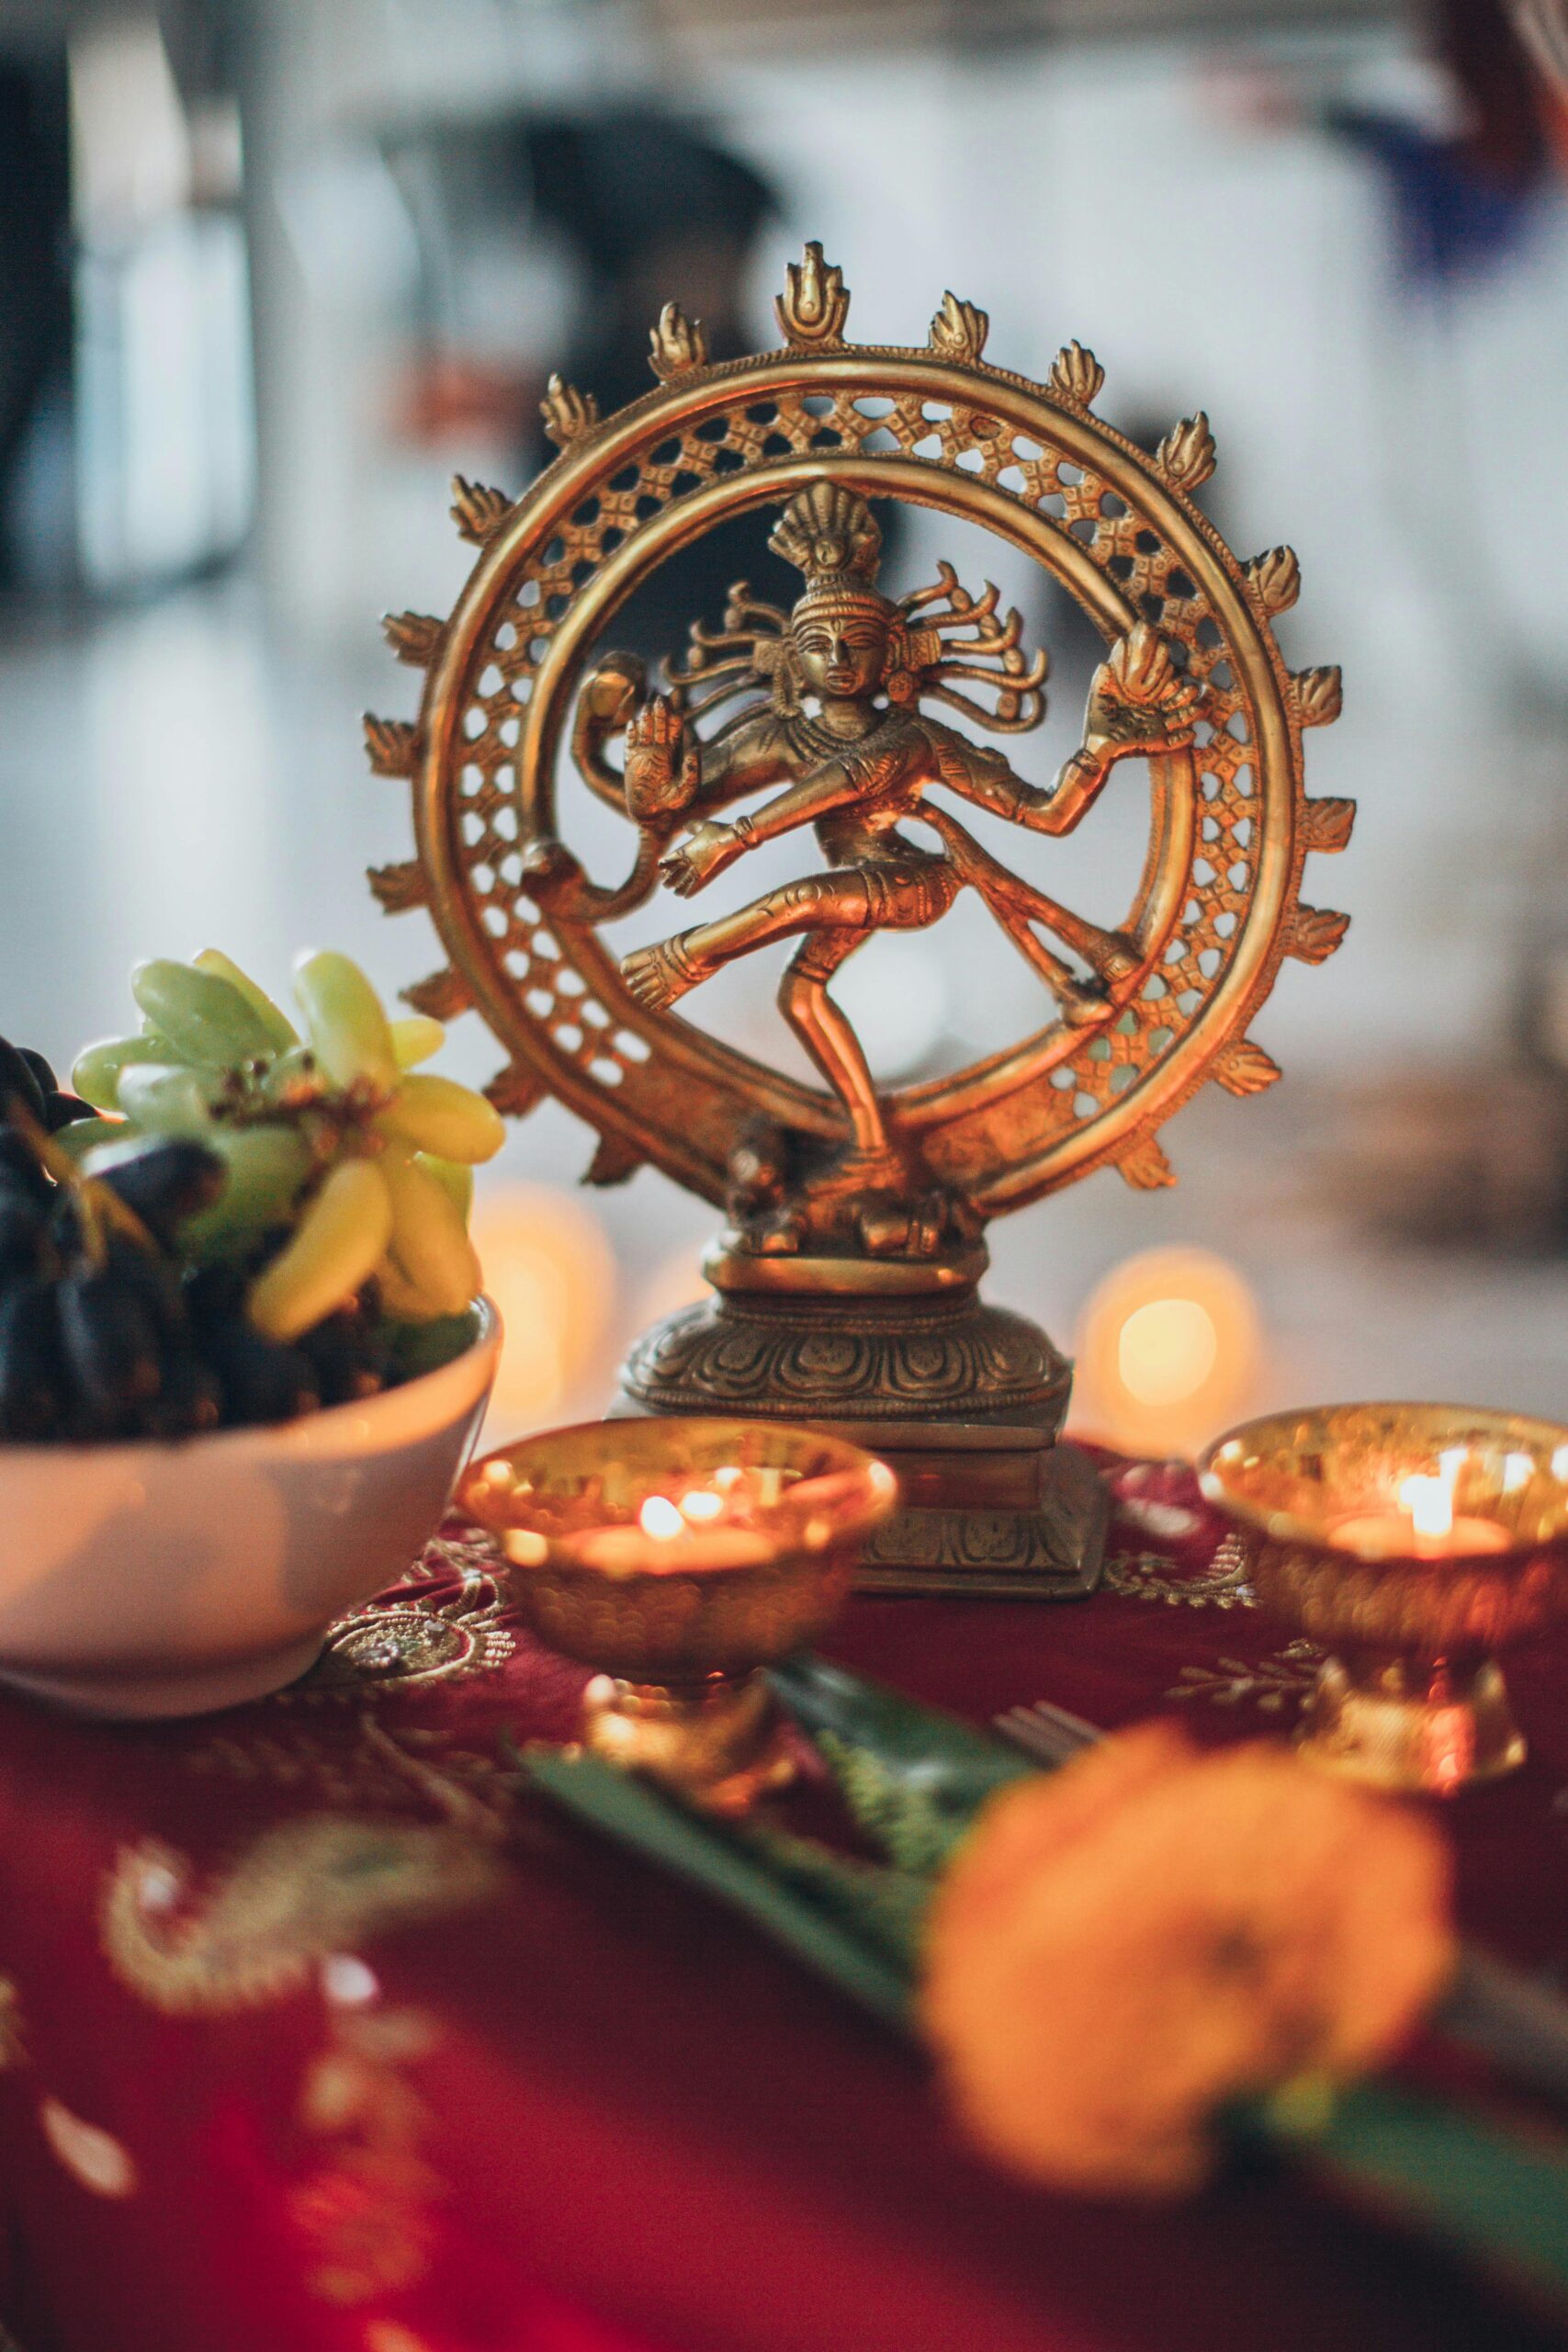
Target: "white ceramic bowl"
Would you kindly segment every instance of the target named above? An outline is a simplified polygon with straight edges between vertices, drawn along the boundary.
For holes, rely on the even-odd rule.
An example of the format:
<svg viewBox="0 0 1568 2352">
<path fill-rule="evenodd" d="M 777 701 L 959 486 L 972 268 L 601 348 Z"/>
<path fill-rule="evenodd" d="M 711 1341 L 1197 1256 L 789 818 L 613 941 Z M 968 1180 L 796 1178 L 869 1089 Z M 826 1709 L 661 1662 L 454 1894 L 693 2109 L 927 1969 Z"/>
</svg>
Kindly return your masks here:
<svg viewBox="0 0 1568 2352">
<path fill-rule="evenodd" d="M 77 1446 L 0 1446 L 0 1679 L 88 1713 L 122 1718 L 194 1714 L 242 1702 L 283 1687 L 311 1665 L 330 1623 L 404 1572 L 434 1532 L 476 1436 L 495 1374 L 502 1332 L 494 1306 L 481 1300 L 476 1340 L 452 1362 L 363 1402 L 336 1407 L 280 1426 L 223 1431 L 178 1442 Z"/>
</svg>

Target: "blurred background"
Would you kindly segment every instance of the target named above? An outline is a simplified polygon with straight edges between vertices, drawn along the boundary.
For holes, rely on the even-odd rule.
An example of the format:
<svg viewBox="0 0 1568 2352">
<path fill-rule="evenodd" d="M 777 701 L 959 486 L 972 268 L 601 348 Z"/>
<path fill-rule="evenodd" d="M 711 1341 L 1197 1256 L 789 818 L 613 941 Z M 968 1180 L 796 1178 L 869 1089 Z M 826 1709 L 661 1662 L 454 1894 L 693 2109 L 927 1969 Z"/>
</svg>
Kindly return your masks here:
<svg viewBox="0 0 1568 2352">
<path fill-rule="evenodd" d="M 1309 869 L 1308 897 L 1353 914 L 1348 944 L 1322 971 L 1290 962 L 1256 1030 L 1287 1082 L 1248 1104 L 1208 1090 L 1165 1134 L 1181 1189 L 1142 1195 L 1106 1173 L 993 1229 L 993 1290 L 1080 1351 L 1079 1425 L 1151 1451 L 1187 1447 L 1249 1408 L 1363 1394 L 1448 1396 L 1568 1416 L 1568 35 L 1565 0 L 1379 6 L 1376 0 L 175 0 L 87 6 L 0 0 L 0 1030 L 67 1063 L 85 1039 L 127 1026 L 132 959 L 219 944 L 276 989 L 299 944 L 344 946 L 391 993 L 439 961 L 422 916 L 381 917 L 363 869 L 410 854 L 406 790 L 367 775 L 358 713 L 412 711 L 412 683 L 380 646 L 382 610 L 446 611 L 472 557 L 447 521 L 452 470 L 517 492 L 541 461 L 537 399 L 555 367 L 611 408 L 646 387 L 646 328 L 668 298 L 708 322 L 716 357 L 776 341 L 770 300 L 807 236 L 843 266 L 859 338 L 918 344 L 944 287 L 985 306 L 1000 364 L 1042 377 L 1068 336 L 1092 346 L 1108 372 L 1100 412 L 1147 446 L 1201 405 L 1221 449 L 1202 503 L 1242 557 L 1285 539 L 1302 558 L 1303 601 L 1278 627 L 1288 661 L 1344 664 L 1346 716 L 1307 746 L 1310 786 L 1361 803 L 1351 852 Z M 513 1334 L 496 1416 L 507 1429 L 598 1410 L 629 1337 L 691 1295 L 713 1214 L 646 1170 L 621 1192 L 581 1191 L 592 1138 L 546 1104 L 484 1175 L 479 1235 Z M 919 938 L 879 942 L 839 984 L 890 1083 L 930 1073 L 1035 1023 L 1029 972 L 973 910 Z M 1051 721 L 1016 756 L 1042 782 L 1074 741 L 1094 643 L 1069 606 L 1011 559 L 911 515 L 889 553 L 890 585 L 931 577 L 937 552 L 995 575 L 1054 655 Z M 1143 812 L 1124 795 L 1032 874 L 1104 922 L 1117 919 L 1142 854 Z M 705 548 L 626 623 L 656 650 L 762 558 Z M 691 1012 L 783 1059 L 770 967 Z M 482 1082 L 501 1057 L 471 1015 L 454 1028 L 447 1066 Z"/>
</svg>

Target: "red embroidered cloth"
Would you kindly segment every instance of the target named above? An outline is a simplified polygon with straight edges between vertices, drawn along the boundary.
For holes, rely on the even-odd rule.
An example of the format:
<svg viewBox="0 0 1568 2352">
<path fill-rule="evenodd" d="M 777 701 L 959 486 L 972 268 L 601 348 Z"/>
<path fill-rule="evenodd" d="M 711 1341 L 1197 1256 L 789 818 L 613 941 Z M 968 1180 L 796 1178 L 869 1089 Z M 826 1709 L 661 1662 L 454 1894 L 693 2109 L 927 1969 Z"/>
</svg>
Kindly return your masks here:
<svg viewBox="0 0 1568 2352">
<path fill-rule="evenodd" d="M 580 1679 L 511 1620 L 491 1555 L 452 1529 L 403 1585 L 337 1629 L 322 1664 L 289 1693 L 219 1717 L 165 1727 L 90 1728 L 17 1701 L 0 1704 L 0 2315 L 26 2352 L 1269 2352 L 1562 2345 L 1568 2336 L 1491 2282 L 1335 2201 L 1284 2165 L 1235 2177 L 1187 2208 L 1104 2208 L 1025 2193 L 970 2156 L 953 2135 L 917 2056 L 724 1911 L 511 1789 L 498 1739 L 570 1735 Z M 1289 1727 L 1312 1667 L 1256 1609 L 1184 1470 L 1116 1464 L 1109 1588 L 1089 1604 L 857 1602 L 830 1647 L 846 1661 L 976 1718 L 1043 1695 L 1108 1727 L 1167 1706 L 1214 1738 Z M 1466 1929 L 1530 1967 L 1564 1965 L 1568 1644 L 1520 1654 L 1510 1675 L 1533 1755 L 1523 1774 L 1450 1808 Z"/>
</svg>

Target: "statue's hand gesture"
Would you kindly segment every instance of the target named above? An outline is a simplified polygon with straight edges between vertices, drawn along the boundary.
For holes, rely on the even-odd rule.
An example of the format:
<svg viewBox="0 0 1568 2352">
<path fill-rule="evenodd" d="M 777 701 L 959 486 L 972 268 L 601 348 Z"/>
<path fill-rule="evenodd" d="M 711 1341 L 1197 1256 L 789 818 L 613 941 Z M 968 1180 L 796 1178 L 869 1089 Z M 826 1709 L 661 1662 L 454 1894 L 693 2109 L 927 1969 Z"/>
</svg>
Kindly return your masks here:
<svg viewBox="0 0 1568 2352">
<path fill-rule="evenodd" d="M 687 897 L 694 894 L 731 864 L 744 847 L 741 836 L 732 826 L 705 820 L 695 827 L 682 844 L 660 859 L 660 871 L 668 886 L 678 895 Z"/>
<path fill-rule="evenodd" d="M 1122 639 L 1093 675 L 1086 721 L 1085 749 L 1104 760 L 1178 749 L 1190 743 L 1202 695 L 1201 686 L 1178 671 L 1164 639 L 1145 622 L 1140 622 Z"/>
<path fill-rule="evenodd" d="M 631 718 L 626 729 L 625 789 L 627 809 L 639 825 L 668 825 L 691 805 L 700 783 L 700 749 L 682 715 L 667 696 L 656 695 L 646 701 Z"/>
</svg>

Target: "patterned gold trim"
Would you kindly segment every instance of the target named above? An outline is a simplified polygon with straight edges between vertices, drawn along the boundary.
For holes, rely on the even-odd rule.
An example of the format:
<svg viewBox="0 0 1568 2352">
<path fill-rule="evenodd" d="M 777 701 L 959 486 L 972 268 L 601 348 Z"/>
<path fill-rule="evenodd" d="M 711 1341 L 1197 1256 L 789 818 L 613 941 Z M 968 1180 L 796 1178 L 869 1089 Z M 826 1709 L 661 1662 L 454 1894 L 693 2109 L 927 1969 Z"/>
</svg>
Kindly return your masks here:
<svg viewBox="0 0 1568 2352">
<path fill-rule="evenodd" d="M 307 1982 L 312 1967 L 328 1954 L 350 1951 L 370 1936 L 475 1904 L 493 1890 L 498 1867 L 485 1846 L 453 1830 L 319 1814 L 278 1825 L 259 1837 L 195 1900 L 196 1869 L 186 1858 L 152 1838 L 121 1849 L 106 1884 L 100 1917 L 101 1940 L 112 1972 L 122 1984 L 164 2014 L 181 2016 L 228 2014 L 285 1997 Z"/>
<path fill-rule="evenodd" d="M 1125 1597 L 1176 1606 L 1255 1609 L 1258 1602 L 1247 1576 L 1247 1549 L 1234 1536 L 1226 1536 L 1216 1550 L 1208 1569 L 1184 1572 L 1176 1563 L 1156 1553 L 1121 1554 L 1108 1562 L 1104 1573 L 1104 1588 Z"/>
</svg>

